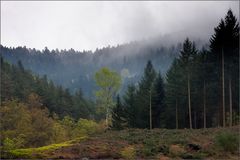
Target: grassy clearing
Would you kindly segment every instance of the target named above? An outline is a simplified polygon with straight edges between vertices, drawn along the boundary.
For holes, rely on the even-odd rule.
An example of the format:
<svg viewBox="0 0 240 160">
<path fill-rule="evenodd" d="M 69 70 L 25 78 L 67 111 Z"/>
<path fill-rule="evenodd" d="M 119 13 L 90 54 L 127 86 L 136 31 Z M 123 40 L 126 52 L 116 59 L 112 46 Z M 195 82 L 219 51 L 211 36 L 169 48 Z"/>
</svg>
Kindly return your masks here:
<svg viewBox="0 0 240 160">
<path fill-rule="evenodd" d="M 185 129 L 178 130 L 156 129 L 150 131 L 145 129 L 131 129 L 119 131 L 109 131 L 89 137 L 83 141 L 84 140 L 79 139 L 59 144 L 55 144 L 43 147 L 36 148 L 11 150 L 10 153 L 18 158 L 47 158 L 54 159 L 58 158 L 75 159 L 87 158 L 92 159 L 164 159 L 168 158 L 173 159 L 239 159 L 239 144 L 236 142 L 239 137 L 239 126 L 228 128 L 222 128 L 200 129 L 193 130 Z M 224 147 L 226 144 L 231 147 L 232 146 L 230 151 Z M 7 158 L 12 158 L 8 156 Z"/>
<path fill-rule="evenodd" d="M 35 148 L 17 149 L 11 150 L 4 153 L 3 156 L 5 156 L 7 158 L 43 158 L 43 157 L 47 158 L 47 154 L 45 154 L 45 153 L 53 151 L 64 147 L 68 147 L 74 144 L 86 139 L 88 137 L 80 137 L 82 138 L 73 139 L 75 140 L 68 141 L 61 143 L 57 144 L 53 144 L 46 146 Z"/>
<path fill-rule="evenodd" d="M 197 129 L 192 130 L 188 129 L 173 130 L 163 129 L 154 129 L 150 131 L 146 129 L 132 129 L 120 131 L 111 131 L 99 136 L 100 139 L 104 139 L 104 137 L 108 137 L 108 140 L 116 141 L 117 140 L 125 141 L 129 145 L 135 148 L 137 158 L 149 159 L 149 158 L 153 159 L 161 157 L 167 157 L 175 159 L 181 158 L 182 159 L 199 159 L 212 158 L 217 159 L 221 158 L 228 159 L 239 159 L 239 145 L 238 141 L 239 133 L 239 126 L 235 126 L 230 128 L 219 128 Z M 228 148 L 232 148 L 230 153 Z M 224 148 L 226 145 L 231 147 Z"/>
<path fill-rule="evenodd" d="M 43 153 L 45 151 L 50 151 L 55 150 L 62 147 L 70 146 L 72 144 L 65 143 L 61 143 L 59 144 L 54 144 L 42 147 L 36 148 L 21 149 L 17 149 L 9 151 L 9 154 L 13 157 L 30 158 L 35 155 L 36 157 L 39 154 Z"/>
</svg>

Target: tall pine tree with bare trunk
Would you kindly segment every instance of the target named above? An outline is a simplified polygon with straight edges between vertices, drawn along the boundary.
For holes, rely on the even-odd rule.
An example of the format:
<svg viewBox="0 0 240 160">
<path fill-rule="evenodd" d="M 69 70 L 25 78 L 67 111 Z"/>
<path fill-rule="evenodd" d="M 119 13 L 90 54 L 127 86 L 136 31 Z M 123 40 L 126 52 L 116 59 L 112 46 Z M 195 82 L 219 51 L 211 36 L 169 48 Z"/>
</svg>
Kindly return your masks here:
<svg viewBox="0 0 240 160">
<path fill-rule="evenodd" d="M 193 64 L 192 63 L 193 58 L 197 53 L 197 51 L 195 47 L 194 43 L 193 43 L 187 38 L 184 43 L 183 46 L 183 48 L 180 54 L 180 62 L 183 70 L 184 70 L 186 77 L 187 87 L 188 105 L 189 124 L 189 128 L 192 129 L 192 114 L 191 97 L 191 69 Z"/>
<path fill-rule="evenodd" d="M 238 61 L 239 53 L 239 22 L 238 24 L 237 19 L 233 14 L 232 12 L 230 8 L 230 10 L 228 10 L 227 14 L 224 20 L 222 19 L 218 26 L 213 30 L 215 30 L 215 34 L 211 37 L 210 42 L 210 48 L 212 53 L 216 55 L 216 59 L 220 60 L 218 64 L 220 64 L 221 68 L 221 72 L 222 90 L 222 126 L 225 127 L 226 125 L 226 108 L 225 104 L 226 92 L 225 79 L 227 79 L 225 76 L 229 77 L 228 78 L 228 91 L 229 91 L 228 95 L 229 101 L 228 99 L 229 105 L 229 125 L 232 126 L 233 117 L 232 116 L 233 109 L 232 102 L 233 98 L 232 83 L 232 79 L 238 78 L 238 72 L 239 59 Z M 235 90 L 235 94 L 239 94 L 236 88 Z"/>
</svg>

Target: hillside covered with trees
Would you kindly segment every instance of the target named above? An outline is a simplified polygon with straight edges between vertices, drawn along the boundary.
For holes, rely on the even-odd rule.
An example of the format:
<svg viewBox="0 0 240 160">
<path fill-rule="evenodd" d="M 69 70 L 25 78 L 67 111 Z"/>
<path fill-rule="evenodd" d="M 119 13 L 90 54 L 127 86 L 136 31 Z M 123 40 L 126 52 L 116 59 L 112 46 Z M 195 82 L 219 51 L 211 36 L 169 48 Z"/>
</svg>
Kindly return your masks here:
<svg viewBox="0 0 240 160">
<path fill-rule="evenodd" d="M 58 49 L 50 51 L 47 47 L 41 51 L 24 47 L 11 48 L 5 47 L 1 45 L 1 56 L 10 63 L 17 65 L 18 61 L 21 61 L 24 67 L 32 71 L 37 74 L 42 76 L 46 75 L 50 79 L 56 84 L 68 88 L 71 93 L 78 91 L 80 87 L 85 95 L 91 99 L 94 95 L 93 91 L 97 88 L 94 81 L 94 73 L 102 67 L 109 67 L 121 74 L 123 81 L 121 92 L 122 94 L 126 89 L 128 84 L 137 82 L 140 78 L 143 72 L 144 66 L 146 62 L 146 59 L 152 60 L 153 64 L 164 73 L 165 73 L 170 66 L 172 61 L 178 54 L 180 50 L 181 44 L 169 46 L 169 45 L 165 46 L 161 44 L 150 44 L 145 41 L 140 41 L 138 42 L 132 42 L 128 44 L 119 45 L 115 47 L 110 47 L 110 46 L 100 49 L 96 49 L 94 52 L 90 51 L 76 51 L 72 49 L 68 50 L 58 50 Z M 154 39 L 152 41 L 156 43 Z M 201 44 L 199 41 L 199 47 Z"/>
</svg>

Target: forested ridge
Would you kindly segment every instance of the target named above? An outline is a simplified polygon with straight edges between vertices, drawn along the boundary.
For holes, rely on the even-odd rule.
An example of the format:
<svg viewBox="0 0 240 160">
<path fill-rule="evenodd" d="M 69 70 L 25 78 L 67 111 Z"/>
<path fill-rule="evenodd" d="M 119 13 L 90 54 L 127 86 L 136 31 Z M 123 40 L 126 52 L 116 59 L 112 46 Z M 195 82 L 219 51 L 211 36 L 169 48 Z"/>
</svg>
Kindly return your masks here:
<svg viewBox="0 0 240 160">
<path fill-rule="evenodd" d="M 41 76 L 45 75 L 55 83 L 69 89 L 71 93 L 76 92 L 80 87 L 86 97 L 92 98 L 94 95 L 93 91 L 97 88 L 94 81 L 94 73 L 102 67 L 107 66 L 121 74 L 123 81 L 120 92 L 123 93 L 126 89 L 128 84 L 137 82 L 141 76 L 147 59 L 151 60 L 155 67 L 165 73 L 169 67 L 173 58 L 175 58 L 180 50 L 182 44 L 172 45 L 164 45 L 160 42 L 153 41 L 153 45 L 147 41 L 133 42 L 126 44 L 111 47 L 109 46 L 99 49 L 98 48 L 94 51 L 75 51 L 74 49 L 64 50 L 50 50 L 46 47 L 42 51 L 25 47 L 8 48 L 1 45 L 1 54 L 3 58 L 12 64 L 16 64 L 20 60 L 25 68 L 28 69 Z M 202 46 L 203 42 L 199 42 L 199 47 Z"/>
<path fill-rule="evenodd" d="M 175 129 L 180 135 L 184 136 L 180 129 L 201 129 L 221 127 L 231 127 L 239 125 L 239 21 L 229 9 L 227 14 L 214 29 L 214 33 L 209 39 L 209 47 L 196 48 L 196 43 L 187 37 L 183 43 L 171 48 L 161 47 L 138 47 L 134 49 L 128 46 L 109 47 L 92 52 L 86 51 L 79 53 L 73 50 L 65 51 L 54 50 L 50 51 L 46 48 L 42 52 L 24 47 L 8 48 L 1 45 L 1 106 L 0 110 L 1 116 L 1 148 L 4 156 L 22 157 L 27 155 L 18 155 L 21 151 L 13 150 L 19 148 L 36 147 L 68 141 L 63 146 L 72 146 L 75 140 L 94 135 L 102 135 L 110 129 L 115 135 L 114 130 L 123 130 L 120 137 L 116 136 L 119 140 L 123 140 L 133 144 L 121 152 L 121 156 L 127 159 L 133 154 L 138 155 L 131 147 L 139 143 L 126 136 L 124 131 L 130 129 L 129 133 L 136 134 L 132 129 Z M 150 140 L 143 145 L 148 146 L 151 150 L 140 150 L 143 157 L 153 156 L 159 152 L 169 154 L 171 149 L 161 142 L 155 144 L 154 140 L 148 137 Z M 230 152 L 234 155 L 238 147 L 236 143 Z M 239 137 L 230 134 L 231 140 L 237 142 Z M 156 151 L 153 146 L 161 144 L 161 148 Z M 169 140 L 167 143 L 180 144 L 188 142 L 173 142 Z M 119 55 L 113 54 L 113 50 L 118 51 Z M 61 76 L 65 79 L 55 80 Z M 66 85 L 70 81 L 73 85 Z M 65 86 L 72 86 L 71 90 Z M 205 152 L 200 156 L 205 157 Z M 190 143 L 190 150 L 193 150 Z M 204 129 L 201 134 L 205 134 Z M 127 56 L 133 51 L 132 55 Z M 44 65 L 44 67 L 37 66 Z"/>
<path fill-rule="evenodd" d="M 40 103 L 48 108 L 51 113 L 56 113 L 61 117 L 69 115 L 77 119 L 81 117 L 82 118 L 89 118 L 94 116 L 93 101 L 84 98 L 81 88 L 74 94 L 71 94 L 69 90 L 64 88 L 59 85 L 55 85 L 51 80 L 47 79 L 47 76 L 39 76 L 34 74 L 30 71 L 25 69 L 20 61 L 18 61 L 17 65 L 12 65 L 4 61 L 1 56 L 1 101 L 3 102 L 8 100 L 17 99 L 22 102 L 26 102 L 29 95 L 33 94 L 37 94 L 41 99 Z"/>
</svg>

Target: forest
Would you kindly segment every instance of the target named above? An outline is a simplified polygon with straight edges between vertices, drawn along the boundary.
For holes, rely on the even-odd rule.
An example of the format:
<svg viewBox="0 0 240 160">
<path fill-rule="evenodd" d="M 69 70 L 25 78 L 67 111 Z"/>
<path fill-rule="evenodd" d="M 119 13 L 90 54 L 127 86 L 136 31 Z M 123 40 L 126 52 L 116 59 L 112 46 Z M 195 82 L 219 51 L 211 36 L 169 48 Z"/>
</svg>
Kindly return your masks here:
<svg viewBox="0 0 240 160">
<path fill-rule="evenodd" d="M 238 159 L 239 149 L 239 138 L 238 134 L 240 117 L 239 112 L 239 22 L 230 8 L 225 16 L 214 29 L 208 43 L 203 45 L 199 42 L 187 38 L 181 43 L 174 45 L 166 46 L 159 44 L 145 45 L 145 41 L 132 43 L 99 49 L 95 51 L 55 50 L 50 51 L 47 47 L 41 51 L 24 47 L 10 48 L 1 45 L 0 49 L 1 61 L 1 105 L 0 109 L 1 119 L 0 131 L 1 129 L 1 158 L 77 158 L 110 159 L 114 158 L 133 159 L 154 159 L 161 155 L 172 158 L 194 159 L 211 158 L 219 158 L 223 156 L 227 159 Z M 202 142 L 196 140 L 196 136 L 203 137 Z M 210 144 L 201 144 L 208 140 L 214 142 Z M 113 149 L 112 154 L 108 149 L 111 144 Z M 97 143 L 100 147 L 91 150 Z M 167 141 L 161 141 L 160 135 Z M 179 138 L 174 137 L 179 134 Z"/>
</svg>

